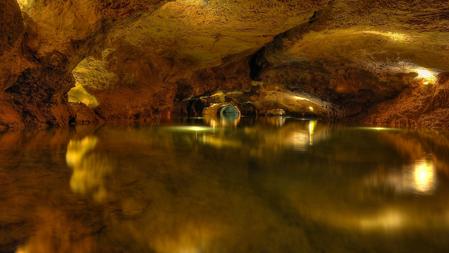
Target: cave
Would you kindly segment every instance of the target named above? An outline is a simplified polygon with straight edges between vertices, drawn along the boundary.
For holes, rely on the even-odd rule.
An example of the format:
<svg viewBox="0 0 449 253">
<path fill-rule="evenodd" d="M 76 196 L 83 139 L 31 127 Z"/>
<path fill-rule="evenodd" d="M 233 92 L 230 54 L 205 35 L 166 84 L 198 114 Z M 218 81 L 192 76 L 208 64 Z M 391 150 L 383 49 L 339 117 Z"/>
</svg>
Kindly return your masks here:
<svg viewBox="0 0 449 253">
<path fill-rule="evenodd" d="M 0 252 L 30 253 L 75 252 L 150 252 L 159 253 L 242 252 L 449 252 L 449 31 L 449 4 L 446 0 L 63 0 L 0 0 L 0 201 Z"/>
</svg>

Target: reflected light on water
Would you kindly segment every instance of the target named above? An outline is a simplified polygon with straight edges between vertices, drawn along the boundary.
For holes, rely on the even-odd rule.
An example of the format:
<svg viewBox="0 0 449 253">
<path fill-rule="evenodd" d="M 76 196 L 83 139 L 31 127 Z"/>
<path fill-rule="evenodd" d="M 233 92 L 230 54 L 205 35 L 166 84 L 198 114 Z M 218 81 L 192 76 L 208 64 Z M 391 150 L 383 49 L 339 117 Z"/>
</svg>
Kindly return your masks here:
<svg viewBox="0 0 449 253">
<path fill-rule="evenodd" d="M 97 144 L 98 140 L 96 137 L 92 136 L 88 136 L 80 140 L 71 140 L 69 143 L 67 148 L 66 159 L 67 164 L 71 167 L 74 167 L 79 166 L 87 152 L 94 149 Z"/>
<path fill-rule="evenodd" d="M 179 126 L 175 127 L 169 127 L 168 129 L 173 131 L 188 132 L 201 132 L 214 131 L 214 128 L 210 127 L 200 126 Z"/>
<path fill-rule="evenodd" d="M 73 171 L 70 181 L 70 186 L 73 192 L 81 194 L 91 194 L 95 200 L 101 202 L 107 197 L 106 184 L 106 176 L 111 173 L 112 167 L 107 157 L 101 156 L 90 152 L 95 149 L 98 139 L 93 136 L 88 136 L 81 140 L 71 140 L 69 143 L 67 148 L 66 159 L 67 164 Z"/>
<path fill-rule="evenodd" d="M 265 117 L 261 118 L 261 121 L 269 125 L 278 127 L 282 127 L 286 122 L 286 118 L 283 116 L 272 116 L 268 117 Z"/>
<path fill-rule="evenodd" d="M 404 219 L 400 212 L 395 210 L 388 210 L 378 215 L 371 217 L 362 218 L 360 221 L 360 225 L 362 229 L 368 230 L 379 229 L 391 230 L 398 229 L 402 227 L 404 223 Z"/>
<path fill-rule="evenodd" d="M 295 131 L 290 137 L 290 141 L 293 146 L 294 149 L 300 151 L 305 151 L 306 149 L 306 147 L 309 143 L 309 137 L 307 132 L 305 131 Z"/>
<path fill-rule="evenodd" d="M 413 184 L 414 188 L 417 192 L 424 193 L 430 193 L 435 189 L 436 185 L 436 171 L 434 165 L 431 161 L 424 160 L 420 160 L 415 163 L 413 169 Z"/>
<path fill-rule="evenodd" d="M 396 170 L 392 169 L 387 171 L 386 173 L 381 170 L 377 173 L 371 176 L 367 181 L 368 184 L 377 187 L 387 186 L 399 193 L 432 194 L 437 186 L 437 178 L 436 169 L 432 161 L 423 159 L 424 160 L 419 160 L 412 164 L 403 167 L 402 170 Z"/>
<path fill-rule="evenodd" d="M 223 147 L 232 148 L 239 148 L 243 145 L 242 144 L 240 141 L 236 140 L 229 140 L 222 137 L 217 137 L 209 135 L 205 135 L 201 137 L 201 142 L 205 144 L 213 146 L 217 148 L 225 148 Z"/>
<path fill-rule="evenodd" d="M 340 129 L 321 122 L 292 119 L 282 127 L 268 127 L 264 124 L 223 130 L 196 125 L 172 132 L 166 128 L 104 128 L 96 130 L 96 135 L 73 139 L 68 143 L 64 134 L 64 142 L 55 150 L 45 147 L 29 150 L 33 155 L 18 157 L 15 148 L 10 152 L 15 164 L 36 165 L 32 170 L 27 167 L 0 170 L 2 204 L 0 237 L 8 239 L 2 245 L 13 245 L 4 252 L 88 252 L 156 252 L 160 253 L 229 252 L 317 252 L 323 251 L 364 252 L 369 248 L 376 252 L 387 252 L 404 246 L 403 252 L 431 252 L 448 249 L 449 219 L 447 164 L 446 156 L 448 149 L 430 143 L 428 133 L 420 137 L 410 130 L 397 132 L 355 131 L 346 128 Z M 315 247 L 315 242 L 323 242 L 324 247 Z M 436 142 L 447 135 L 435 135 Z M 303 149 L 308 152 L 295 152 L 294 148 Z M 46 160 L 56 154 L 56 160 Z"/>
<path fill-rule="evenodd" d="M 212 118 L 204 117 L 205 122 L 211 126 L 212 128 L 227 127 L 237 127 L 240 121 L 240 117 L 233 120 L 230 120 L 222 118 L 218 119 L 219 118 Z"/>
<path fill-rule="evenodd" d="M 309 145 L 313 145 L 313 141 L 315 129 L 317 125 L 317 121 L 316 120 L 312 120 L 310 121 L 309 121 L 308 125 L 309 141 Z"/>
<path fill-rule="evenodd" d="M 307 125 L 307 128 L 303 130 L 298 130 L 292 133 L 289 138 L 289 142 L 293 145 L 294 149 L 300 151 L 305 151 L 308 145 L 312 146 L 314 142 L 314 138 L 315 130 L 317 126 L 317 121 L 315 120 L 310 120 Z"/>
</svg>

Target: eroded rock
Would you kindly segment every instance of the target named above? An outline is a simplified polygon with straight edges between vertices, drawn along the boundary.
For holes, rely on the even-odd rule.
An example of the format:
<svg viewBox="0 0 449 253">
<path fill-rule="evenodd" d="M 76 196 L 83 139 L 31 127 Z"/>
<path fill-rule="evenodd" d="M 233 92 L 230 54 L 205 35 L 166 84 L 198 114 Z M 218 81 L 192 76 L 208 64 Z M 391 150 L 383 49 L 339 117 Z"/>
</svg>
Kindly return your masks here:
<svg viewBox="0 0 449 253">
<path fill-rule="evenodd" d="M 66 126 L 80 113 L 79 118 L 89 118 L 81 122 L 88 122 L 95 118 L 110 121 L 151 121 L 183 113 L 183 101 L 192 97 L 210 94 L 218 90 L 248 90 L 253 80 L 274 83 L 287 92 L 306 94 L 334 105 L 340 112 L 336 117 L 388 124 L 399 121 L 420 119 L 420 123 L 407 123 L 406 126 L 435 126 L 433 118 L 444 117 L 446 108 L 439 95 L 434 94 L 427 104 L 439 103 L 432 112 L 418 110 L 419 117 L 393 113 L 386 117 L 380 111 L 383 104 L 394 103 L 398 105 L 398 113 L 405 107 L 419 107 L 419 101 L 405 96 L 421 96 L 422 91 L 416 87 L 437 82 L 436 74 L 449 71 L 447 59 L 449 55 L 449 14 L 446 0 L 398 1 L 372 0 L 368 1 L 348 0 L 291 1 L 241 0 L 236 1 L 158 0 L 145 1 L 139 0 L 102 1 L 83 0 L 55 1 L 4 0 L 0 5 L 0 87 L 5 91 L 0 97 L 5 106 L 0 117 L 2 126 L 18 126 L 37 125 Z M 94 96 L 98 103 L 90 109 L 86 108 L 72 110 L 68 104 L 67 91 L 76 86 Z"/>
</svg>

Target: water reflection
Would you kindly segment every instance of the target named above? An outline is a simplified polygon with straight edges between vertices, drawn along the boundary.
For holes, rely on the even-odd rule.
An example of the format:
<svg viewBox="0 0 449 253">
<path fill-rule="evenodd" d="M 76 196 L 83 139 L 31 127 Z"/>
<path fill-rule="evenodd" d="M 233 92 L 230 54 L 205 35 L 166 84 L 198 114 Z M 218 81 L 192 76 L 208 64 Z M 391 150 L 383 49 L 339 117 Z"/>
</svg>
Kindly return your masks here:
<svg viewBox="0 0 449 253">
<path fill-rule="evenodd" d="M 363 217 L 359 220 L 361 228 L 364 230 L 373 230 L 382 229 L 388 231 L 399 229 L 403 226 L 404 220 L 403 215 L 400 211 L 396 210 L 386 210 L 370 217 Z"/>
<path fill-rule="evenodd" d="M 217 128 L 213 128 L 213 131 L 195 131 L 195 137 L 200 143 L 212 146 L 216 148 L 243 148 L 242 152 L 247 152 L 251 155 L 264 155 L 278 149 L 281 150 L 291 148 L 298 151 L 305 151 L 316 142 L 327 139 L 329 130 L 324 123 L 321 127 L 316 120 L 291 122 L 286 126 L 275 129 L 261 130 L 266 128 L 267 119 L 275 119 L 279 117 L 265 117 L 261 120 L 262 125 L 258 125 L 250 128 L 244 127 L 245 136 L 237 135 L 225 127 Z M 183 129 L 187 130 L 186 126 L 169 129 Z M 248 137 L 252 142 L 246 141 Z M 280 117 L 285 121 L 285 117 Z M 255 141 L 258 145 L 254 145 Z"/>
<path fill-rule="evenodd" d="M 70 141 L 67 148 L 66 159 L 68 165 L 73 168 L 81 166 L 81 164 L 85 155 L 90 151 L 94 149 L 97 144 L 98 140 L 95 136 L 88 136 L 86 137 L 85 137 L 81 140 L 74 139 Z"/>
<path fill-rule="evenodd" d="M 15 252 L 18 253 L 38 253 L 61 252 L 80 252 L 87 253 L 94 252 L 94 238 L 86 235 L 92 233 L 92 228 L 75 221 L 59 210 L 49 209 L 42 209 L 35 213 L 37 220 L 36 228 L 36 233 L 31 236 L 23 245 L 18 246 Z"/>
<path fill-rule="evenodd" d="M 282 127 L 286 122 L 286 117 L 282 116 L 266 116 L 268 117 L 264 117 L 260 118 L 260 121 L 268 125 L 274 126 L 277 127 Z"/>
<path fill-rule="evenodd" d="M 299 151 L 304 151 L 309 145 L 313 145 L 314 141 L 315 130 L 317 127 L 317 121 L 315 120 L 309 120 L 307 124 L 307 128 L 305 129 L 297 130 L 292 132 L 287 142 L 290 142 L 295 149 Z M 321 135 L 318 139 L 324 139 L 322 138 L 326 136 Z"/>
<path fill-rule="evenodd" d="M 38 144 L 9 167 L 0 167 L 0 199 L 4 202 L 0 214 L 0 250 L 21 252 L 260 252 L 365 252 L 370 250 L 378 252 L 407 252 L 448 251 L 449 243 L 446 239 L 449 234 L 449 193 L 448 168 L 449 135 L 408 131 L 380 131 L 331 127 L 316 121 L 288 121 L 281 127 L 268 127 L 265 121 L 255 125 L 241 125 L 236 128 L 214 128 L 202 125 L 188 125 L 148 128 L 103 128 L 93 133 L 78 135 L 64 142 L 63 147 L 42 148 Z M 8 149 L 0 144 L 4 156 Z M 15 152 L 11 152 L 8 157 L 13 161 Z M 16 145 L 27 142 L 18 138 Z"/>
<path fill-rule="evenodd" d="M 70 181 L 70 186 L 73 192 L 81 194 L 89 194 L 93 195 L 94 199 L 100 202 L 105 200 L 107 196 L 106 183 L 106 178 L 112 171 L 112 165 L 109 158 L 106 156 L 99 155 L 92 152 L 95 148 L 98 142 L 97 138 L 93 136 L 87 136 L 80 140 L 75 139 L 70 141 L 67 148 L 66 158 L 67 164 L 73 171 Z"/>
<path fill-rule="evenodd" d="M 436 174 L 436 170 L 434 165 L 432 161 L 428 160 L 419 160 L 414 164 L 413 169 L 413 188 L 418 192 L 423 193 L 427 193 L 429 194 L 433 192 L 436 186 L 437 181 Z"/>
<path fill-rule="evenodd" d="M 395 192 L 400 193 L 432 194 L 435 190 L 437 186 L 437 172 L 433 161 L 429 159 L 419 159 L 411 164 L 403 166 L 400 170 L 396 170 L 393 168 L 387 171 L 381 169 L 376 173 L 375 173 L 367 180 L 367 184 L 378 187 L 385 186 L 394 189 Z"/>
</svg>

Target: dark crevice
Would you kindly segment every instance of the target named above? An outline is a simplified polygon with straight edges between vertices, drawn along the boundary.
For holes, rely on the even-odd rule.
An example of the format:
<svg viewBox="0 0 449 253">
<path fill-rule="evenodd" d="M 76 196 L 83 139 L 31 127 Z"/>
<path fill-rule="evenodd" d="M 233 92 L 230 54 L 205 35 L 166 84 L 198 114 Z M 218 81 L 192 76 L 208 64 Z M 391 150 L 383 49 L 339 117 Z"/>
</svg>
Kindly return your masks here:
<svg viewBox="0 0 449 253">
<path fill-rule="evenodd" d="M 306 23 L 302 23 L 294 27 L 275 36 L 272 41 L 268 43 L 260 49 L 249 58 L 250 78 L 255 81 L 261 81 L 260 76 L 263 70 L 271 66 L 268 57 L 277 51 L 284 49 L 285 45 L 285 41 L 294 41 L 298 40 L 305 34 L 312 29 L 315 23 L 323 16 L 324 10 L 317 10 L 311 15 Z M 333 2 L 332 0 L 328 6 Z"/>
<path fill-rule="evenodd" d="M 257 51 L 254 55 L 250 57 L 249 63 L 250 73 L 250 77 L 251 79 L 256 81 L 260 81 L 260 76 L 261 72 L 266 68 L 269 67 L 269 63 L 264 56 L 265 54 L 265 48 L 264 46 L 261 50 Z"/>
</svg>

